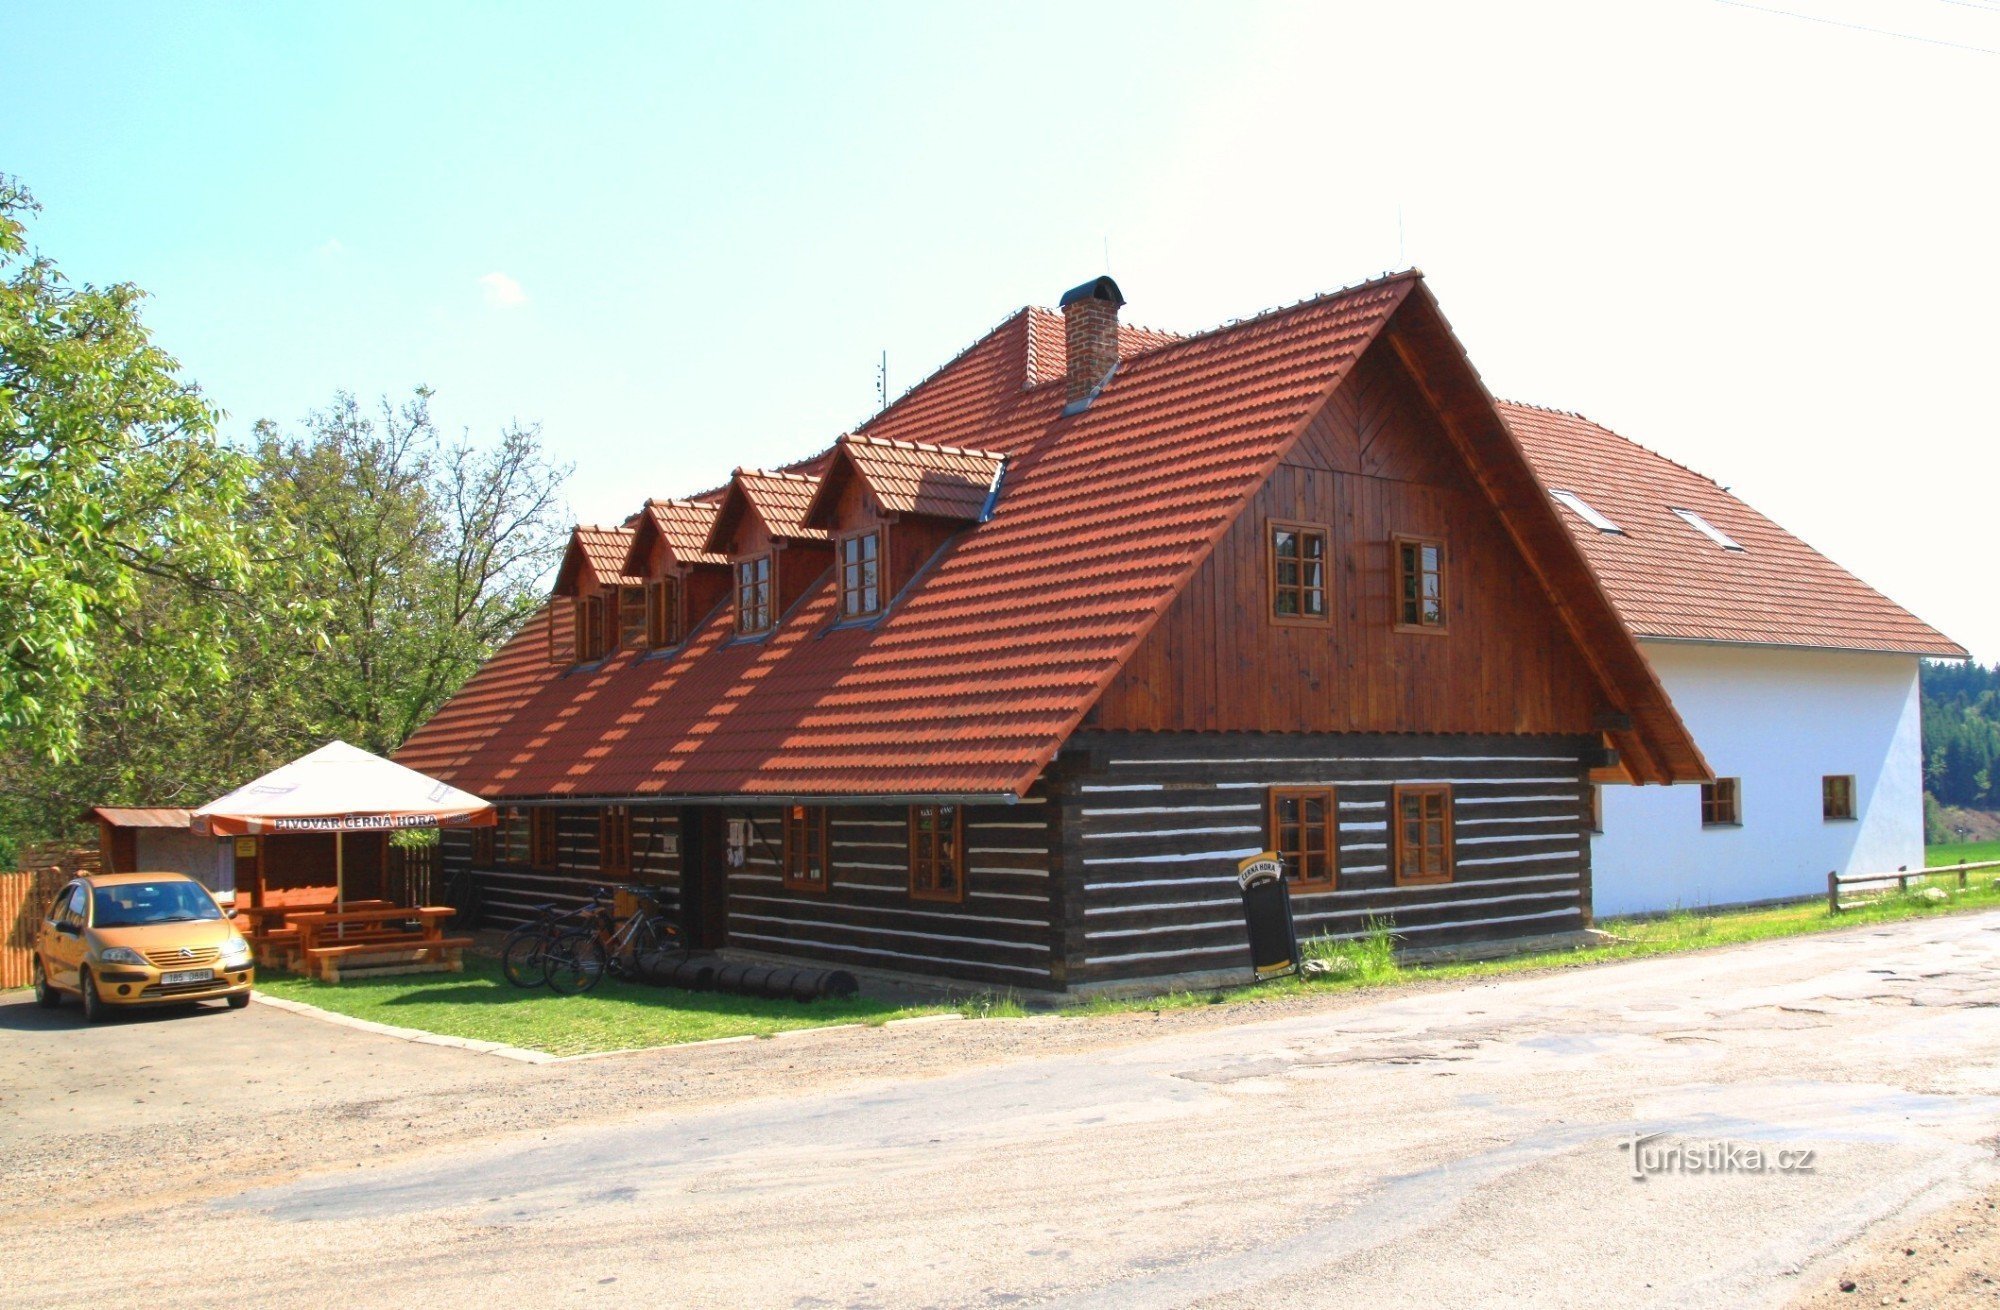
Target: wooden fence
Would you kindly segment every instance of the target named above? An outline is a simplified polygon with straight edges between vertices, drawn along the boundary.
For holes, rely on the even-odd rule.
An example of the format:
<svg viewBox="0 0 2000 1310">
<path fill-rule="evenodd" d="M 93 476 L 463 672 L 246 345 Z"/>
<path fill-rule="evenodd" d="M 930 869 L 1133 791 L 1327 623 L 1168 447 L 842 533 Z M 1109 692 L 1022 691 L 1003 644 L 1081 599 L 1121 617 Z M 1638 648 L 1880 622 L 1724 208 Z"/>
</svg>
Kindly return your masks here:
<svg viewBox="0 0 2000 1310">
<path fill-rule="evenodd" d="M 4 923 L 6 931 L 4 946 L 0 946 L 0 989 L 28 986 L 32 979 L 31 964 L 33 944 L 44 913 L 50 901 L 75 871 L 60 866 L 0 873 L 0 923 Z"/>
</svg>

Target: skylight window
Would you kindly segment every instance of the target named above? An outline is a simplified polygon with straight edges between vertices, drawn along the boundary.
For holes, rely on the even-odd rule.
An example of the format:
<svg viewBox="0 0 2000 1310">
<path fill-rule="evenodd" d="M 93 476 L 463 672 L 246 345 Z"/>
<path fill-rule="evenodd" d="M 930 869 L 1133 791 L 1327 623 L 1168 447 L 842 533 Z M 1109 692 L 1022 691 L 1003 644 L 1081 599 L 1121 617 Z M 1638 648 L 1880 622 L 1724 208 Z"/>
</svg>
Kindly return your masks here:
<svg viewBox="0 0 2000 1310">
<path fill-rule="evenodd" d="M 1671 512 L 1721 547 L 1729 551 L 1744 552 L 1745 548 L 1726 534 L 1693 511 L 1672 506 Z"/>
<path fill-rule="evenodd" d="M 1552 497 L 1576 514 L 1587 523 L 1602 532 L 1623 535 L 1623 528 L 1598 511 L 1576 493 L 1565 490 L 1551 490 Z"/>
</svg>

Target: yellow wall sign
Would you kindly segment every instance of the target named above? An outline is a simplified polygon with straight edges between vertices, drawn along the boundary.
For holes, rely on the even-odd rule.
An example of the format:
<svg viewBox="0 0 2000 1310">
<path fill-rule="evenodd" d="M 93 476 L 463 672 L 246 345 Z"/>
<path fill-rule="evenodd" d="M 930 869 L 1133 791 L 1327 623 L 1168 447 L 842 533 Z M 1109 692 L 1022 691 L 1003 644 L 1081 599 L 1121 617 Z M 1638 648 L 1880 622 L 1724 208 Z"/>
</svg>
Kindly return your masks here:
<svg viewBox="0 0 2000 1310">
<path fill-rule="evenodd" d="M 243 836 L 234 839 L 234 853 L 236 858 L 245 859 L 255 859 L 258 854 L 258 839 L 254 837 Z"/>
</svg>

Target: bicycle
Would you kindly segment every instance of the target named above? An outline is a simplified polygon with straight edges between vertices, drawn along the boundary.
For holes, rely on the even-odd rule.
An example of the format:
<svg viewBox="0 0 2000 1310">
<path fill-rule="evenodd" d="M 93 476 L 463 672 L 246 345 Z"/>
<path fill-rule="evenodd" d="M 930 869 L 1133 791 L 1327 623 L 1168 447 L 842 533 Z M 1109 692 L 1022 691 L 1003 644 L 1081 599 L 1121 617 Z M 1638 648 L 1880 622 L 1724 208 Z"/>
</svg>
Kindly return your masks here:
<svg viewBox="0 0 2000 1310">
<path fill-rule="evenodd" d="M 689 951 L 679 929 L 664 912 L 653 889 L 623 885 L 616 890 L 635 899 L 638 908 L 621 922 L 617 920 L 612 900 L 601 893 L 584 912 L 586 927 L 552 936 L 545 952 L 546 980 L 551 990 L 567 996 L 589 991 L 608 973 L 621 978 L 635 977 L 644 958 L 664 950 Z"/>
<path fill-rule="evenodd" d="M 539 905 L 533 918 L 511 930 L 503 944 L 500 959 L 503 976 L 514 986 L 531 989 L 547 982 L 547 951 L 555 938 L 575 928 L 596 903 L 595 897 L 589 905 L 560 911 L 552 904 Z M 599 896 L 609 895 L 600 891 Z"/>
</svg>

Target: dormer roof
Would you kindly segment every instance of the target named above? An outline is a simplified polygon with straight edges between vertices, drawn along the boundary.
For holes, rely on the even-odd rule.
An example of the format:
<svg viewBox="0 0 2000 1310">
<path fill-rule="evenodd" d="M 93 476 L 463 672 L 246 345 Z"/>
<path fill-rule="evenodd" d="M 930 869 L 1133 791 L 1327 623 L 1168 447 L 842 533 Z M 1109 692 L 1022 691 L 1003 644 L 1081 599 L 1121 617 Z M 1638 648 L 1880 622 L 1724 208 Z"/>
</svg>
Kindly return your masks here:
<svg viewBox="0 0 2000 1310">
<path fill-rule="evenodd" d="M 795 473 L 740 469 L 735 470 L 721 500 L 704 547 L 707 551 L 725 556 L 731 553 L 744 512 L 754 513 L 774 541 L 828 541 L 826 530 L 805 524 L 805 515 L 821 480 L 817 476 Z"/>
<path fill-rule="evenodd" d="M 977 522 L 989 515 L 1007 457 L 997 453 L 851 434 L 838 441 L 803 521 L 815 527 L 832 528 L 831 516 L 842 490 L 850 479 L 858 478 L 884 513 L 918 515 L 960 522 Z"/>
<path fill-rule="evenodd" d="M 553 589 L 555 596 L 575 596 L 588 589 L 624 585 L 643 585 L 645 577 L 627 573 L 627 562 L 635 530 L 628 526 L 609 527 L 578 524 L 574 529 Z"/>
<path fill-rule="evenodd" d="M 627 573 L 637 575 L 646 574 L 653 542 L 663 540 L 674 563 L 682 565 L 728 565 L 727 556 L 707 550 L 707 542 L 719 508 L 714 502 L 668 499 L 649 499 L 642 514 L 638 518 L 624 567 Z"/>
</svg>

